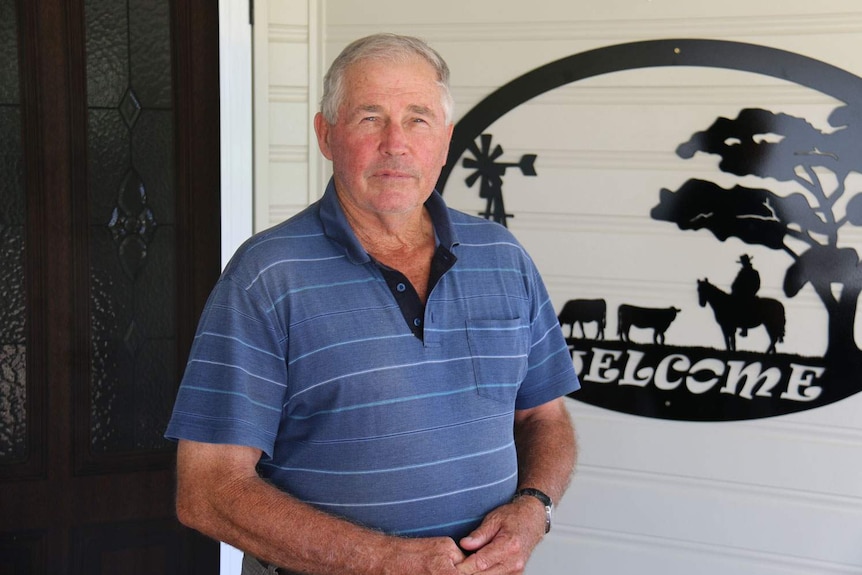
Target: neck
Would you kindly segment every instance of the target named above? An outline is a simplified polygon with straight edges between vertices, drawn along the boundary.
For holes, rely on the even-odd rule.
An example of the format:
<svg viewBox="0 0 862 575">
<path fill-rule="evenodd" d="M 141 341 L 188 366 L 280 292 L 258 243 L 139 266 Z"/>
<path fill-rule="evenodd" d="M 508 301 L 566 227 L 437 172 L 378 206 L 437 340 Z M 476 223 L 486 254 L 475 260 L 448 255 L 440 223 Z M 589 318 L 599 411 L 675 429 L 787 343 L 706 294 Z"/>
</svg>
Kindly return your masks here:
<svg viewBox="0 0 862 575">
<path fill-rule="evenodd" d="M 426 301 L 428 280 L 430 273 L 431 262 L 436 246 L 433 224 L 427 211 L 422 207 L 409 217 L 384 217 L 358 218 L 348 210 L 345 210 L 348 222 L 365 250 L 377 261 L 386 266 L 399 271 L 407 277 L 422 302 Z"/>
<path fill-rule="evenodd" d="M 357 238 L 365 249 L 371 254 L 379 259 L 386 254 L 393 253 L 409 254 L 426 249 L 429 245 L 433 248 L 434 242 L 434 230 L 430 216 L 423 206 L 409 214 L 376 214 L 370 215 L 350 209 L 345 206 L 344 212 L 348 222 Z"/>
</svg>

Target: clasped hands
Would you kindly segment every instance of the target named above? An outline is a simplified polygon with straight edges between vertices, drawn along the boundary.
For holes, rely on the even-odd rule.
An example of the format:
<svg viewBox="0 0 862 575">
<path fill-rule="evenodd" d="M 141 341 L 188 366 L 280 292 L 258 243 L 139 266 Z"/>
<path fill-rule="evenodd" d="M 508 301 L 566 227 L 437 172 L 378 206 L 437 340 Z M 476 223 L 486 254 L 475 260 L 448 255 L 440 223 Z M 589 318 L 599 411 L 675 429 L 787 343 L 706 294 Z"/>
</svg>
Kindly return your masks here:
<svg viewBox="0 0 862 575">
<path fill-rule="evenodd" d="M 502 506 L 487 515 L 479 527 L 456 543 L 452 539 L 442 538 L 402 540 L 402 555 L 398 558 L 401 565 L 407 557 L 403 553 L 411 555 L 413 565 L 409 572 L 433 575 L 518 575 L 522 574 L 532 551 L 544 535 L 545 522 L 544 507 L 532 498 L 522 498 Z M 423 565 L 417 570 L 417 562 Z"/>
</svg>

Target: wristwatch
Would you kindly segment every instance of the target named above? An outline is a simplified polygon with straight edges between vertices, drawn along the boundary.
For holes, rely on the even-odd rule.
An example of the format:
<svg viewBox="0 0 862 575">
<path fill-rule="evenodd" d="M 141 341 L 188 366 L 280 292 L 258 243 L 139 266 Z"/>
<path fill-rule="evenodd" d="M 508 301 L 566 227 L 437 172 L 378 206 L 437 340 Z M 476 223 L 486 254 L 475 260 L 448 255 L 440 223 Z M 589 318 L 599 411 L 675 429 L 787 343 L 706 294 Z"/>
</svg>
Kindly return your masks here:
<svg viewBox="0 0 862 575">
<path fill-rule="evenodd" d="M 526 488 L 516 491 L 512 500 L 513 501 L 523 496 L 531 496 L 536 498 L 541 501 L 545 508 L 545 533 L 549 532 L 551 528 L 553 509 L 553 503 L 550 497 L 538 489 L 532 488 Z"/>
</svg>

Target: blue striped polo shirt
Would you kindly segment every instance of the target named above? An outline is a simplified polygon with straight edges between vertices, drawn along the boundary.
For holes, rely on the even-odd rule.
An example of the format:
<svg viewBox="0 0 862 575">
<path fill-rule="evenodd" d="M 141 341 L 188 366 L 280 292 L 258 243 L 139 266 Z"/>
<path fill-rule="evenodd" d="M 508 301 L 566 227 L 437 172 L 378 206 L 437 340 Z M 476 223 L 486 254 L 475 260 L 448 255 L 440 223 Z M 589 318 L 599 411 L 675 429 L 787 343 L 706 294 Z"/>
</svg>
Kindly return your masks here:
<svg viewBox="0 0 862 575">
<path fill-rule="evenodd" d="M 513 411 L 537 406 L 580 387 L 551 302 L 533 262 L 509 231 L 495 223 L 448 209 L 437 191 L 426 202 L 439 242 L 456 257 L 455 264 L 441 276 L 426 299 L 423 338 L 414 337 L 381 272 L 352 233 L 330 182 L 323 198 L 289 220 L 248 240 L 236 253 L 218 281 L 204 310 L 166 434 L 168 438 L 251 446 L 264 451 L 258 466 L 260 475 L 289 494 L 320 509 L 393 535 L 463 537 L 490 511 L 510 500 L 517 485 L 517 464 L 513 433 Z"/>
</svg>

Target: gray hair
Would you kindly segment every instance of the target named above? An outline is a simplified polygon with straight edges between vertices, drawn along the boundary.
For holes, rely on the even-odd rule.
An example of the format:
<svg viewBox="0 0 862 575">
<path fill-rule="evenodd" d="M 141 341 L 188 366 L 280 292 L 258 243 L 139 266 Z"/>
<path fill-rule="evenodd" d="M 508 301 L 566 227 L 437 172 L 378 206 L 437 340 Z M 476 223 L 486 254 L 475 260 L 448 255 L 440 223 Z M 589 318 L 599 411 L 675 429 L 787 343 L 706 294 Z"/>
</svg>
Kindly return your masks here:
<svg viewBox="0 0 862 575">
<path fill-rule="evenodd" d="M 436 72 L 446 124 L 452 123 L 454 104 L 449 85 L 449 68 L 441 56 L 426 43 L 418 38 L 387 33 L 380 33 L 356 40 L 347 46 L 333 62 L 324 78 L 323 87 L 323 94 L 320 104 L 320 110 L 325 120 L 332 125 L 337 122 L 338 110 L 344 99 L 344 76 L 349 67 L 361 61 L 370 60 L 400 63 L 418 56 L 428 62 Z"/>
</svg>

